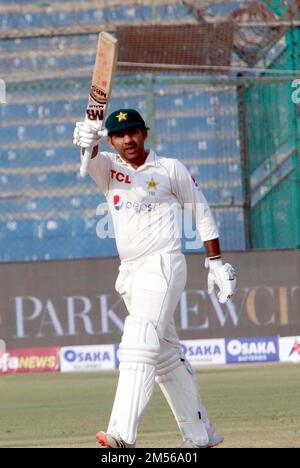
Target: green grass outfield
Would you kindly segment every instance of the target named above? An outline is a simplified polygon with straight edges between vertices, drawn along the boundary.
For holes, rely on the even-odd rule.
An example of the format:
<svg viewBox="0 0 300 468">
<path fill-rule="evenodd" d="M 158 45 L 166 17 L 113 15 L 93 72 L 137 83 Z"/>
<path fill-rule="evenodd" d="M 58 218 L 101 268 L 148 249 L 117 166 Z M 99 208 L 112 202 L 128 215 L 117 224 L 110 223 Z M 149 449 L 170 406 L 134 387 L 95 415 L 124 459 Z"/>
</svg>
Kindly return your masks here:
<svg viewBox="0 0 300 468">
<path fill-rule="evenodd" d="M 117 372 L 112 373 L 46 374 L 5 376 L 0 378 L 0 447 L 96 447 L 94 437 L 97 430 L 106 430 L 117 381 Z M 214 422 L 225 437 L 224 447 L 300 447 L 300 366 L 296 365 L 268 364 L 257 365 L 202 368 L 198 375 L 201 383 L 202 394 Z M 166 403 L 157 387 L 141 427 L 137 447 L 158 448 L 176 448 L 180 442 L 180 437 L 175 423 Z"/>
</svg>

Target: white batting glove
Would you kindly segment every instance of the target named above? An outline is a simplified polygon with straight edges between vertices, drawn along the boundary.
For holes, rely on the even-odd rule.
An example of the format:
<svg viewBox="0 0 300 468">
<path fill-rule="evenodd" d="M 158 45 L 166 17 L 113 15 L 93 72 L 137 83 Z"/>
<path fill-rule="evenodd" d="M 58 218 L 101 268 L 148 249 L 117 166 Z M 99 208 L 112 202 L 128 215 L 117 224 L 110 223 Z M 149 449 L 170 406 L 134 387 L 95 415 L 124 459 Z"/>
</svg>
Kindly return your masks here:
<svg viewBox="0 0 300 468">
<path fill-rule="evenodd" d="M 74 132 L 74 136 L 73 143 L 78 146 L 85 149 L 89 148 L 93 148 L 98 145 L 103 136 L 107 136 L 107 130 L 102 131 L 97 125 L 98 124 L 93 125 L 85 122 L 77 122 Z"/>
<path fill-rule="evenodd" d="M 217 260 L 211 260 L 207 258 L 205 266 L 209 268 L 208 281 L 208 293 L 211 295 L 214 291 L 216 285 L 219 289 L 217 295 L 218 299 L 221 304 L 225 304 L 236 292 L 237 280 L 237 275 L 235 269 L 231 265 L 227 263 L 224 266 L 221 259 Z"/>
</svg>

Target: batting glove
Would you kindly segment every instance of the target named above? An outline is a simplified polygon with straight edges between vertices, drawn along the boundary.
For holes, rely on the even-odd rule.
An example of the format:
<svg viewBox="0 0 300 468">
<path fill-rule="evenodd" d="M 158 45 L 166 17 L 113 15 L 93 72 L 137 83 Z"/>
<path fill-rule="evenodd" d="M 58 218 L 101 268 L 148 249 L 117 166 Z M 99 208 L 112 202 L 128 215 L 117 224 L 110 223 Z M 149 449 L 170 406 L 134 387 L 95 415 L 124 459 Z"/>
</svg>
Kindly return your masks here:
<svg viewBox="0 0 300 468">
<path fill-rule="evenodd" d="M 84 122 L 77 122 L 74 132 L 74 136 L 73 143 L 78 146 L 82 148 L 93 148 L 98 145 L 103 136 L 107 136 L 107 130 L 102 131 L 97 125 L 93 126 L 94 125 Z"/>
<path fill-rule="evenodd" d="M 214 291 L 216 285 L 219 290 L 217 294 L 218 299 L 221 304 L 225 304 L 236 292 L 237 280 L 237 275 L 235 269 L 231 265 L 227 263 L 224 266 L 221 259 L 217 260 L 211 260 L 207 258 L 206 261 L 206 268 L 209 268 L 208 281 L 208 293 L 211 295 Z"/>
</svg>

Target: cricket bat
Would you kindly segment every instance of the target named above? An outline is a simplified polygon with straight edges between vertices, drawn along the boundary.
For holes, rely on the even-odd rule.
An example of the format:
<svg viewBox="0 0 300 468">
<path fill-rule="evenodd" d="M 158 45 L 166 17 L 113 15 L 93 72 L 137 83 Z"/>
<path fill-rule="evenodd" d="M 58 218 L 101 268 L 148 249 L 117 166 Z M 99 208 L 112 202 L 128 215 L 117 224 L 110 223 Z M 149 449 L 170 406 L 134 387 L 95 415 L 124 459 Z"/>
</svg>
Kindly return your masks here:
<svg viewBox="0 0 300 468">
<path fill-rule="evenodd" d="M 90 124 L 97 123 L 97 126 L 102 130 L 108 107 L 108 103 L 110 96 L 117 64 L 118 54 L 118 42 L 116 38 L 110 34 L 102 31 L 99 36 L 99 40 L 95 65 L 92 80 L 92 84 L 87 107 L 85 121 Z M 83 156 L 80 171 L 80 175 L 83 177 L 87 176 L 89 163 L 92 155 L 92 150 L 90 151 L 86 149 Z"/>
</svg>

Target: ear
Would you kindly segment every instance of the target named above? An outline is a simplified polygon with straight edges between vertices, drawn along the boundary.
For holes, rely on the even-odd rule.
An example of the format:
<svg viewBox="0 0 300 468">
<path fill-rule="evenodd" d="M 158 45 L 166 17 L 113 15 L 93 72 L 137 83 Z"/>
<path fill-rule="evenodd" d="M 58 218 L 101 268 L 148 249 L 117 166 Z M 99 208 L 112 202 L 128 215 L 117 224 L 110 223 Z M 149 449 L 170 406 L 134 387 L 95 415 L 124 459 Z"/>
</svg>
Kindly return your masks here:
<svg viewBox="0 0 300 468">
<path fill-rule="evenodd" d="M 109 145 L 112 149 L 116 149 L 115 148 L 113 144 L 112 138 L 109 136 L 108 135 L 107 141 Z"/>
<path fill-rule="evenodd" d="M 142 129 L 143 137 L 144 137 L 144 141 L 146 141 L 148 138 L 148 134 L 149 136 L 148 131 L 148 129 Z"/>
</svg>

